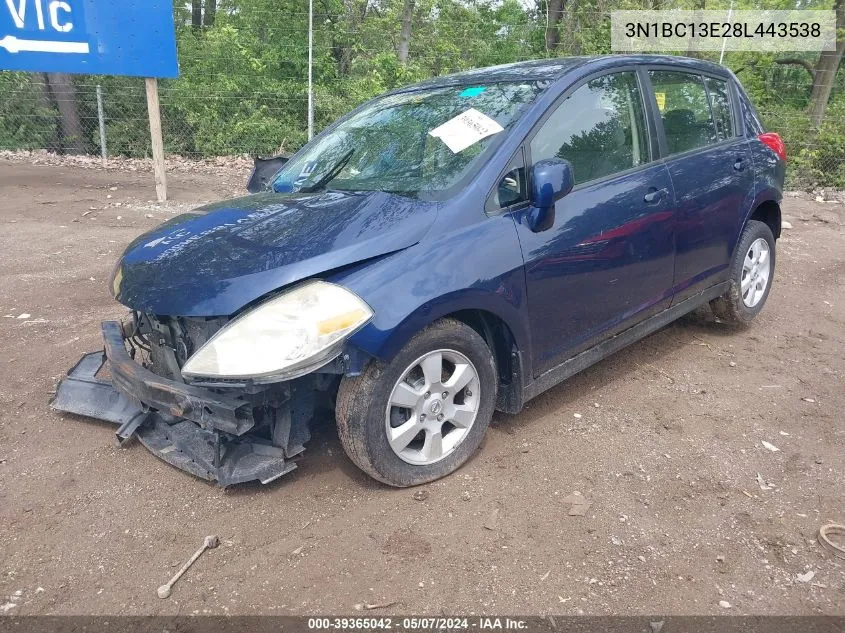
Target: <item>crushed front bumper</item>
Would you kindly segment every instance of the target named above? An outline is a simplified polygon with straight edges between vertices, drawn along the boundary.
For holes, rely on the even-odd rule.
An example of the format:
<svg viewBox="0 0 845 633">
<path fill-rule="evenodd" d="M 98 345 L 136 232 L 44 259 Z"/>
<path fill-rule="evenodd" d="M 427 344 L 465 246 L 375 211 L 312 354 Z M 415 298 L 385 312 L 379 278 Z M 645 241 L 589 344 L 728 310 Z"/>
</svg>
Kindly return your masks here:
<svg viewBox="0 0 845 633">
<path fill-rule="evenodd" d="M 288 397 L 274 394 L 276 408 L 280 410 L 267 438 L 250 433 L 256 425 L 254 404 L 237 393 L 237 389 L 209 389 L 162 378 L 133 360 L 126 348 L 121 323 L 107 320 L 102 326 L 105 351 L 86 354 L 59 384 L 50 406 L 57 410 L 105 420 L 119 425 L 117 436 L 121 444 L 135 434 L 142 444 L 162 460 L 203 479 L 215 481 L 224 486 L 255 480 L 268 483 L 297 467 L 289 458 L 304 450 L 302 445 L 310 436 L 307 428 L 293 424 L 289 389 L 280 391 Z M 98 377 L 98 373 L 107 362 L 111 380 Z"/>
</svg>

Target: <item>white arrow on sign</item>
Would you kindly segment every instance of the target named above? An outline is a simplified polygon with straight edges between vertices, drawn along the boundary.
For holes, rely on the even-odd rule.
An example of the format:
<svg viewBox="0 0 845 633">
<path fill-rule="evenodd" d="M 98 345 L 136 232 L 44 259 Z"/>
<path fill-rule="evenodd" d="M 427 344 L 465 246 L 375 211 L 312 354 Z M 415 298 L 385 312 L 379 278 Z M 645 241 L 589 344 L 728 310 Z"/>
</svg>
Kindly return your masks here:
<svg viewBox="0 0 845 633">
<path fill-rule="evenodd" d="M 30 52 L 62 53 L 89 54 L 89 44 L 86 42 L 73 42 L 20 39 L 11 35 L 8 35 L 0 40 L 0 48 L 5 48 L 9 53 Z"/>
</svg>

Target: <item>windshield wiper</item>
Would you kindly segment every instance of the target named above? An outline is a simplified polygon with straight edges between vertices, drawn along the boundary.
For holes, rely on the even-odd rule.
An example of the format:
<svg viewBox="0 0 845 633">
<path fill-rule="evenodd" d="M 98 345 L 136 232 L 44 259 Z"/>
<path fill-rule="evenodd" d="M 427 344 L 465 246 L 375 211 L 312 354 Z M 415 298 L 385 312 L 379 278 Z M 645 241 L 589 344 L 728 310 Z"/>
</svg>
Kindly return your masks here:
<svg viewBox="0 0 845 633">
<path fill-rule="evenodd" d="M 355 150 L 354 148 L 347 151 L 324 176 L 318 180 L 312 185 L 300 188 L 299 191 L 303 193 L 313 193 L 325 188 L 328 183 L 334 179 L 347 164 L 350 160 Z"/>
</svg>

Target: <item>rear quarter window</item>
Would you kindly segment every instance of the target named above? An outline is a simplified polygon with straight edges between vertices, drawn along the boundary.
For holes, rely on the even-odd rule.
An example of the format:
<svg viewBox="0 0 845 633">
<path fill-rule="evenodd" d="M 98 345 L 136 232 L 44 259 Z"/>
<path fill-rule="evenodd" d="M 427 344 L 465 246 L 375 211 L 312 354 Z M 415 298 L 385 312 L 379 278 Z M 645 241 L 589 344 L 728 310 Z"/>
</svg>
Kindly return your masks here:
<svg viewBox="0 0 845 633">
<path fill-rule="evenodd" d="M 711 105 L 713 117 L 715 121 L 718 140 L 725 140 L 735 136 L 731 106 L 731 101 L 727 82 L 713 77 L 705 77 L 704 79 Z"/>
<path fill-rule="evenodd" d="M 740 88 L 740 105 L 742 118 L 745 128 L 746 135 L 751 135 L 756 136 L 763 133 L 764 129 L 757 112 L 753 105 Z"/>
</svg>

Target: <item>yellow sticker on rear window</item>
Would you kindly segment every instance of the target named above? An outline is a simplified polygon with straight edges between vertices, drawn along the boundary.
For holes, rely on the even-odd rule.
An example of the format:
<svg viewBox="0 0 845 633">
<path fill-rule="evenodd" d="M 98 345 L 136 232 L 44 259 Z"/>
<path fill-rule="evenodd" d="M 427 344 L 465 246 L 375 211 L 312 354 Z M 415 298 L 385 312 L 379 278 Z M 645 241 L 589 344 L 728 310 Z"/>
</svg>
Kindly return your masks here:
<svg viewBox="0 0 845 633">
<path fill-rule="evenodd" d="M 662 112 L 665 110 L 666 94 L 662 92 L 655 92 L 655 96 L 658 108 Z"/>
</svg>

